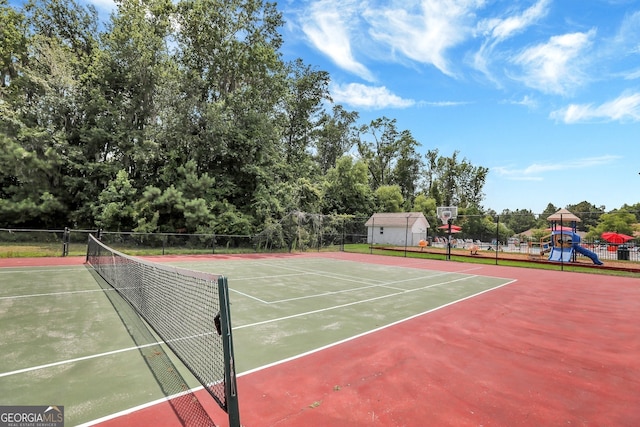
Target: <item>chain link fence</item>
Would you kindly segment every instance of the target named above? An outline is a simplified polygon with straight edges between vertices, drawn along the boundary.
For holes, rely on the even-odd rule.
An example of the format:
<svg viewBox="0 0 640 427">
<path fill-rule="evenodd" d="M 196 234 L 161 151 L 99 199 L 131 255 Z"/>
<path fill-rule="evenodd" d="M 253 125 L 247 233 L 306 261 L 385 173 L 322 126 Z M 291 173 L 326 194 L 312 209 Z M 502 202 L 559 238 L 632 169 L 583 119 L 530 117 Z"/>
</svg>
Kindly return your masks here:
<svg viewBox="0 0 640 427">
<path fill-rule="evenodd" d="M 448 249 L 455 253 L 486 252 L 495 253 L 497 259 L 502 254 L 524 254 L 541 259 L 548 257 L 553 243 L 553 235 L 562 230 L 560 226 L 568 228 L 567 233 L 574 233 L 572 246 L 579 246 L 587 251 L 575 251 L 573 260 L 594 255 L 603 262 L 610 260 L 640 262 L 638 238 L 620 242 L 609 242 L 594 232 L 601 220 L 601 214 L 587 213 L 578 215 L 581 220 L 572 223 L 563 218 L 555 223 L 539 219 L 536 226 L 520 232 L 512 231 L 519 218 L 481 215 L 461 215 L 454 219 L 460 230 L 450 234 L 436 217 L 427 217 L 428 229 L 415 231 L 409 220 L 411 213 L 397 214 L 407 219 L 390 224 L 372 221 L 370 217 L 343 215 L 327 215 L 293 212 L 280 221 L 272 223 L 255 235 L 230 235 L 214 234 L 113 232 L 106 230 L 85 230 L 68 228 L 48 230 L 20 229 L 0 229 L 0 257 L 85 255 L 89 232 L 96 235 L 106 244 L 120 251 L 151 255 L 280 252 L 334 250 L 359 252 L 386 249 L 410 252 Z"/>
</svg>

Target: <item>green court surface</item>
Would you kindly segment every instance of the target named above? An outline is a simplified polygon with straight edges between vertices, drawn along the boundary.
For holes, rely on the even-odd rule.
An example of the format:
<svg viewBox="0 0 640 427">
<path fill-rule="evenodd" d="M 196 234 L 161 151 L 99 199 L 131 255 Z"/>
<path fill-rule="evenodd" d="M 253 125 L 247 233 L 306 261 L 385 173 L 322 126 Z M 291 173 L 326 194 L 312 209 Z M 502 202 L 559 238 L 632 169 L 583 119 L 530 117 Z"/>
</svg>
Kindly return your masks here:
<svg viewBox="0 0 640 427">
<path fill-rule="evenodd" d="M 0 405 L 64 405 L 66 426 L 79 425 L 180 392 L 169 383 L 179 376 L 190 388 L 199 386 L 177 359 L 157 339 L 124 301 L 86 266 L 0 268 L 0 343 L 2 355 L 0 362 Z M 175 262 L 180 267 L 226 275 L 229 280 L 236 365 L 239 374 L 325 347 L 421 314 L 509 283 L 509 279 L 474 275 L 474 267 L 460 266 L 468 270 L 453 273 L 416 268 L 378 265 L 320 257 L 307 257 L 208 259 L 204 261 Z"/>
</svg>

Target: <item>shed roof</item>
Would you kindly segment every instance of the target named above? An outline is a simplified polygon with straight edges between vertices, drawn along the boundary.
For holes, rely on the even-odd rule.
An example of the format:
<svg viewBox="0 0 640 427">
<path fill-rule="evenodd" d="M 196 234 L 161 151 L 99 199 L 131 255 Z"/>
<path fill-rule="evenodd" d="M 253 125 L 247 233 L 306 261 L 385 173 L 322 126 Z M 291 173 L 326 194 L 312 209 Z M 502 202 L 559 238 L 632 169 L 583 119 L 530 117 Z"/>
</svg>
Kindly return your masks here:
<svg viewBox="0 0 640 427">
<path fill-rule="evenodd" d="M 397 227 L 412 227 L 418 219 L 423 219 L 428 229 L 430 227 L 429 223 L 425 216 L 420 212 L 404 212 L 402 213 L 375 213 L 369 218 L 365 224 L 368 227 L 372 226 Z"/>
</svg>

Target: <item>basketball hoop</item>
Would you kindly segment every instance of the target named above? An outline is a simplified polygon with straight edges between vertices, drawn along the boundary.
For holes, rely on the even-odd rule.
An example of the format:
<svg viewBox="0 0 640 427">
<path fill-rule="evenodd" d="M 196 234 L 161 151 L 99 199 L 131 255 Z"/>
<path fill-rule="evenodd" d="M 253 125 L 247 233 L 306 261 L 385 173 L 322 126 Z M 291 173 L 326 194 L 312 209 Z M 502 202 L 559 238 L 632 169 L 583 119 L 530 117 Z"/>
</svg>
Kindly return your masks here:
<svg viewBox="0 0 640 427">
<path fill-rule="evenodd" d="M 457 207 L 455 206 L 450 206 L 448 207 L 437 207 L 437 213 L 438 219 L 439 217 L 443 224 L 448 224 L 450 220 L 451 221 L 454 220 L 457 216 Z"/>
<path fill-rule="evenodd" d="M 447 242 L 447 260 L 451 260 L 451 225 L 453 221 L 457 216 L 457 206 L 443 206 L 441 207 L 437 207 L 437 215 L 441 220 L 443 224 L 448 224 L 449 238 Z"/>
</svg>

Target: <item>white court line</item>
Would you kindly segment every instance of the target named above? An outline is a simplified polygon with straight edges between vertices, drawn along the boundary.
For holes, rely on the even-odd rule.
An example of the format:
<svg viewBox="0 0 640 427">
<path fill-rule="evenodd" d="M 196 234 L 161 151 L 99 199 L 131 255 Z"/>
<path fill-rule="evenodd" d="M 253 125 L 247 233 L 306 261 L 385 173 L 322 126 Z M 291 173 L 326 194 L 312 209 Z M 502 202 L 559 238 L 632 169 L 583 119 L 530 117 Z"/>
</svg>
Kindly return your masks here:
<svg viewBox="0 0 640 427">
<path fill-rule="evenodd" d="M 478 276 L 469 276 L 448 281 L 425 286 L 420 288 L 412 289 L 381 296 L 361 300 L 339 305 L 292 315 L 263 321 L 234 327 L 233 330 L 262 325 L 304 316 L 333 310 L 359 304 L 392 297 L 403 294 L 424 290 L 430 288 L 452 283 L 477 277 Z"/>
<path fill-rule="evenodd" d="M 440 271 L 438 270 L 432 270 L 425 267 L 424 259 L 416 258 L 396 258 L 398 263 L 393 265 L 387 264 L 380 264 L 374 263 L 374 265 L 380 266 L 397 267 L 428 271 Z M 478 265 L 479 266 L 448 272 L 449 273 L 456 273 L 467 274 L 467 272 L 475 271 L 484 269 L 484 266 Z M 323 257 L 324 259 L 328 259 L 334 261 L 354 262 L 362 264 L 371 263 L 368 261 L 356 261 L 347 259 L 328 257 Z M 500 278 L 506 280 L 511 280 L 510 278 L 506 278 L 494 276 L 484 276 L 487 277 L 491 277 Z"/>
<path fill-rule="evenodd" d="M 515 282 L 514 278 L 509 281 L 493 288 L 487 289 L 477 293 L 428 310 L 380 327 L 319 348 L 306 352 L 275 362 L 239 373 L 235 376 L 241 377 L 301 358 L 342 344 L 379 331 L 386 329 L 413 319 L 436 311 L 494 290 Z M 140 410 L 148 408 L 165 402 L 191 392 L 195 392 L 204 389 L 200 386 L 178 394 L 164 398 L 159 399 L 99 418 L 77 426 L 78 427 L 89 427 L 117 418 L 131 414 Z"/>
<path fill-rule="evenodd" d="M 437 274 L 425 275 L 418 278 L 414 278 L 388 282 L 379 280 L 379 284 L 370 285 L 336 291 L 330 291 L 311 295 L 271 301 L 267 301 L 247 293 L 232 289 L 230 291 L 241 295 L 267 305 L 326 296 L 378 287 L 384 287 L 395 290 L 404 291 L 403 289 L 393 287 L 388 285 L 410 281 L 432 278 L 454 274 L 470 274 L 468 272 L 481 269 L 481 267 L 474 267 L 456 272 L 437 272 Z M 360 284 L 364 284 L 371 283 L 374 279 L 366 281 L 355 279 L 354 276 L 333 274 L 320 270 L 307 270 L 286 266 L 276 266 L 276 267 L 300 272 L 300 274 L 286 275 L 278 275 L 264 276 L 271 278 L 285 277 L 303 275 L 318 275 L 327 278 L 354 282 Z M 255 264 L 273 268 L 273 264 L 261 263 Z M 427 272 L 436 272 L 433 270 L 415 269 L 415 270 Z M 244 278 L 241 280 L 251 280 L 255 278 Z M 412 267 L 402 267 L 406 269 Z M 234 278 L 234 282 L 238 280 Z"/>
<path fill-rule="evenodd" d="M 8 372 L 0 373 L 0 378 L 13 375 L 56 366 L 101 357 L 144 348 L 156 345 L 162 345 L 180 341 L 183 341 L 214 334 L 212 332 L 209 332 L 200 334 L 177 338 L 167 341 L 160 341 L 156 342 L 112 351 L 78 358 L 55 362 L 48 364 L 36 366 Z"/>
<path fill-rule="evenodd" d="M 282 265 L 277 265 L 265 263 L 261 263 L 260 265 L 271 268 L 275 267 L 287 270 L 290 270 L 302 273 L 304 275 L 319 275 L 325 278 L 329 278 L 348 281 L 351 281 L 359 283 L 364 283 L 360 280 L 353 279 L 354 276 L 340 274 L 327 272 L 323 270 L 311 270 L 300 268 L 296 268 L 288 266 Z"/>
<path fill-rule="evenodd" d="M 134 286 L 132 287 L 121 287 L 117 289 L 113 288 L 84 290 L 74 291 L 66 291 L 47 293 L 36 294 L 20 295 L 0 297 L 0 300 L 7 299 L 13 299 L 34 297 L 51 296 L 55 296 L 72 294 L 85 293 L 97 292 L 116 291 L 121 291 L 134 289 L 135 290 L 140 288 Z M 147 286 L 146 289 L 156 288 L 166 286 L 164 285 L 157 285 L 153 286 Z M 247 296 L 251 298 L 248 294 Z"/>
<path fill-rule="evenodd" d="M 179 393 L 174 395 L 169 396 L 162 398 L 118 412 L 114 413 L 108 415 L 82 424 L 79 424 L 75 427 L 88 427 L 103 423 L 110 420 L 128 415 L 143 409 L 147 408 L 170 401 L 170 400 L 178 398 L 204 389 L 203 385 Z"/>
<path fill-rule="evenodd" d="M 257 301 L 264 304 L 268 305 L 272 303 L 261 299 L 257 297 L 255 297 L 247 293 L 232 289 L 230 289 L 230 292 L 236 293 L 238 294 Z"/>
<path fill-rule="evenodd" d="M 245 371 L 236 376 L 240 377 L 291 361 L 322 351 L 362 337 L 367 335 L 372 334 L 416 318 L 473 298 L 488 292 L 495 290 L 513 283 L 517 281 L 517 279 L 507 279 L 507 282 L 499 285 L 459 299 L 425 311 L 391 323 L 353 336 L 300 354 L 256 368 Z"/>
<path fill-rule="evenodd" d="M 468 274 L 467 272 L 479 270 L 483 268 L 482 266 L 472 267 L 463 270 L 455 271 L 445 271 L 425 269 L 420 267 L 414 267 L 414 265 L 422 265 L 417 262 L 411 262 L 411 263 L 391 265 L 387 265 L 375 264 L 376 266 L 397 268 L 395 267 L 405 268 L 425 273 L 429 272 L 438 274 L 428 275 L 424 277 L 436 277 L 448 274 Z M 262 262 L 257 264 L 268 267 L 276 267 L 301 272 L 301 273 L 321 275 L 325 277 L 343 280 L 349 280 L 361 283 L 363 282 L 351 278 L 355 277 L 347 274 L 340 274 L 331 272 L 327 272 L 323 270 L 311 270 L 283 265 L 276 265 Z M 353 263 L 354 261 L 347 260 L 344 262 Z M 272 276 L 276 278 L 280 276 Z"/>
<path fill-rule="evenodd" d="M 67 291 L 62 292 L 48 293 L 35 294 L 21 295 L 10 296 L 0 297 L 0 300 L 11 299 L 29 298 L 34 297 L 50 296 L 54 296 L 74 294 L 85 293 L 100 292 L 111 291 L 116 289 L 93 289 L 91 290 Z"/>
<path fill-rule="evenodd" d="M 295 274 L 276 275 L 262 276 L 254 277 L 234 278 L 232 282 L 248 281 L 268 279 L 276 279 L 286 277 L 303 276 L 308 273 L 293 273 Z M 245 292 L 242 292 L 235 289 L 229 289 L 230 292 L 236 293 L 243 296 L 254 300 L 264 304 L 271 304 L 270 302 L 259 298 Z"/>
<path fill-rule="evenodd" d="M 452 273 L 443 272 L 442 274 L 438 274 L 394 281 L 386 281 L 371 285 L 335 291 L 331 291 L 313 295 L 290 298 L 269 302 L 269 304 L 273 304 L 292 301 L 325 296 L 367 289 L 376 288 L 386 288 L 395 290 L 401 293 L 405 292 L 406 290 L 401 288 L 390 286 L 391 285 L 403 283 L 412 281 L 428 279 L 451 274 Z M 353 280 L 359 283 L 365 284 L 368 282 Z M 470 276 L 474 278 L 478 276 Z"/>
<path fill-rule="evenodd" d="M 265 279 L 278 278 L 285 277 L 289 277 L 305 275 L 307 273 L 291 273 L 293 274 L 275 275 L 262 276 L 252 277 L 234 277 L 234 282 L 241 281 L 260 280 Z"/>
<path fill-rule="evenodd" d="M 130 347 L 103 353 L 86 356 L 67 360 L 50 363 L 48 364 L 31 367 L 8 372 L 0 373 L 0 378 L 3 377 L 19 374 L 52 367 L 81 361 L 88 360 L 100 357 L 108 356 L 133 350 L 136 350 L 156 345 L 163 344 L 163 342 L 156 342 L 154 343 L 147 344 L 140 346 Z"/>
<path fill-rule="evenodd" d="M 325 270 L 315 270 L 300 268 L 296 268 L 288 266 L 282 265 L 275 266 L 280 268 L 299 272 L 303 274 L 318 275 L 324 278 L 329 278 L 360 283 L 364 283 L 362 280 L 358 279 L 353 276 L 346 274 L 342 274 L 324 271 Z M 261 265 L 268 267 L 274 267 L 274 264 L 262 263 Z M 430 270 L 424 270 L 427 271 L 432 271 Z"/>
<path fill-rule="evenodd" d="M 341 308 L 391 297 L 399 295 L 418 291 L 434 287 L 478 277 L 476 276 L 467 276 L 465 277 L 438 283 L 410 290 L 406 290 L 390 294 L 330 307 L 306 312 L 274 319 L 267 320 L 250 324 L 233 327 L 232 330 L 236 330 L 280 321 Z M 109 352 L 73 359 L 32 367 L 4 373 L 0 373 L 0 378 L 3 377 L 31 371 L 89 359 L 105 356 L 138 349 L 154 345 L 162 344 L 162 342 L 156 342 L 156 343 L 116 350 Z M 191 336 L 172 340 L 173 341 L 183 340 L 192 338 Z"/>
<path fill-rule="evenodd" d="M 42 267 L 32 267 L 26 270 L 24 269 L 18 269 L 15 267 L 0 267 L 0 274 L 9 274 L 20 273 L 27 274 L 47 272 L 77 271 L 86 271 L 86 267 L 81 267 L 63 268 L 63 267 L 55 269 L 45 269 Z"/>
<path fill-rule="evenodd" d="M 308 352 L 239 374 L 238 376 L 243 376 L 256 371 L 275 365 L 299 358 L 312 353 L 340 344 L 394 325 L 402 322 L 470 298 L 514 282 L 514 280 L 507 283 L 449 303 L 424 312 L 390 324 L 320 348 L 312 351 Z M 477 277 L 476 275 L 466 277 L 430 285 L 420 288 L 409 290 L 405 290 L 392 294 L 368 299 L 341 305 L 280 318 L 231 328 L 235 330 L 288 319 L 349 306 L 361 303 L 373 301 L 398 295 L 422 290 L 472 278 Z M 128 351 L 135 350 L 155 345 L 160 345 L 164 342 L 156 342 L 139 346 L 131 347 L 94 355 L 88 356 L 27 368 L 5 373 L 0 373 L 0 377 L 2 377 L 60 365 L 70 363 L 116 354 Z M 83 424 L 81 426 L 90 426 L 100 422 L 126 414 L 131 413 L 143 408 L 152 406 L 183 394 L 181 394 L 164 398 L 142 405 Z M 452 274 L 457 272 L 442 272 L 440 275 Z M 189 391 L 197 391 L 204 387 L 198 387 Z M 436 277 L 434 276 L 426 276 L 421 278 Z M 311 272 L 311 274 L 320 274 L 316 273 Z"/>
</svg>

